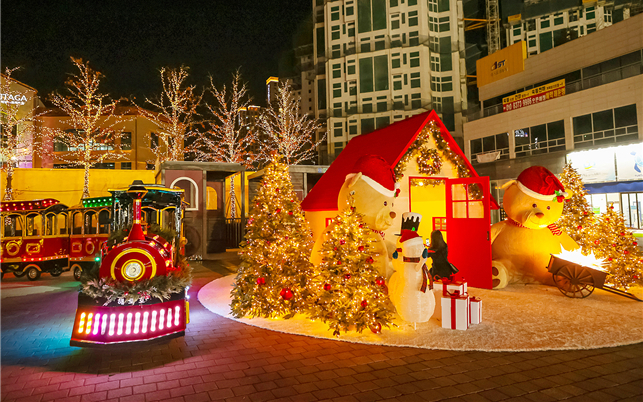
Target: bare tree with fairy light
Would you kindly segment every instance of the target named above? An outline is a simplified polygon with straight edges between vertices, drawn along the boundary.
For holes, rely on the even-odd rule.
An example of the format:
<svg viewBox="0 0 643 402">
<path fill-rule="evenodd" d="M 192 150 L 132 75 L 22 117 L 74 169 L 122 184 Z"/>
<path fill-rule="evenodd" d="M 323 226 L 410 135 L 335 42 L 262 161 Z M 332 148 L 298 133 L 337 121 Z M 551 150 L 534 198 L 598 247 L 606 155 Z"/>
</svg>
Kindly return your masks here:
<svg viewBox="0 0 643 402">
<path fill-rule="evenodd" d="M 39 153 L 42 149 L 32 140 L 35 134 L 34 121 L 45 112 L 35 113 L 31 109 L 26 113 L 22 106 L 32 100 L 23 93 L 12 88 L 14 81 L 11 77 L 12 73 L 20 68 L 15 68 L 6 68 L 0 79 L 0 92 L 2 96 L 0 104 L 0 123 L 1 127 L 0 148 L 0 158 L 4 163 L 0 163 L 0 169 L 6 172 L 6 183 L 3 201 L 13 200 L 13 176 L 15 165 L 19 159 L 27 154 Z"/>
<path fill-rule="evenodd" d="M 52 94 L 51 102 L 69 117 L 63 121 L 70 129 L 64 130 L 60 128 L 49 129 L 44 133 L 55 141 L 64 145 L 65 152 L 55 156 L 69 164 L 84 167 L 84 181 L 82 198 L 89 198 L 89 169 L 106 160 L 114 160 L 123 158 L 118 139 L 123 135 L 122 129 L 118 128 L 126 119 L 116 114 L 118 100 L 111 100 L 108 95 L 99 92 L 99 87 L 103 74 L 91 68 L 88 61 L 84 63 L 82 59 L 71 57 L 72 62 L 78 69 L 78 74 L 71 74 L 65 83 L 67 94 L 63 95 L 56 93 Z"/>
<path fill-rule="evenodd" d="M 247 95 L 248 88 L 246 83 L 242 81 L 240 72 L 238 70 L 233 76 L 232 84 L 229 88 L 224 85 L 220 89 L 216 87 L 210 76 L 210 91 L 215 97 L 215 105 L 205 103 L 213 118 L 208 123 L 209 129 L 190 146 L 189 150 L 195 154 L 198 161 L 208 161 L 241 164 L 249 168 L 257 159 L 257 154 L 252 151 L 251 147 L 257 140 L 256 133 L 248 128 L 242 120 L 241 111 L 248 108 L 251 100 Z M 231 206 L 230 217 L 235 219 L 237 204 L 235 190 L 234 175 L 230 182 L 230 188 Z"/>
<path fill-rule="evenodd" d="M 323 141 L 325 136 L 315 143 L 315 133 L 322 127 L 319 122 L 305 114 L 300 114 L 300 100 L 295 96 L 289 83 L 285 82 L 279 84 L 277 99 L 274 105 L 269 106 L 259 119 L 259 128 L 266 139 L 266 145 L 263 149 L 262 159 L 270 160 L 275 153 L 283 157 L 283 162 L 289 165 L 295 165 L 313 159 L 316 155 L 316 149 Z"/>
<path fill-rule="evenodd" d="M 153 111 L 139 107 L 139 113 L 154 122 L 158 128 L 158 142 L 154 144 L 150 134 L 151 148 L 159 163 L 167 161 L 179 161 L 184 159 L 184 144 L 199 134 L 195 129 L 197 124 L 196 119 L 198 115 L 197 109 L 201 102 L 203 94 L 196 93 L 196 86 L 187 86 L 186 81 L 189 75 L 188 67 L 182 66 L 176 69 L 168 68 L 161 68 L 160 73 L 163 90 L 160 96 L 154 100 L 146 99 L 146 103 L 154 107 Z"/>
</svg>

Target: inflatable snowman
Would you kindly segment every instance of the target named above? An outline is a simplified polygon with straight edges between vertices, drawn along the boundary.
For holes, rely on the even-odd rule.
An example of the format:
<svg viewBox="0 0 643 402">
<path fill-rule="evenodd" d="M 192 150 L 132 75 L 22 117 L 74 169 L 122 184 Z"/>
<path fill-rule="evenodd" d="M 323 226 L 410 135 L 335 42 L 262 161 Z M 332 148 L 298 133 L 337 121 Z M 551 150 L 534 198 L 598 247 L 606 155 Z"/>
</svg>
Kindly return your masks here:
<svg viewBox="0 0 643 402">
<path fill-rule="evenodd" d="M 397 251 L 393 257 L 402 260 L 401 269 L 393 274 L 389 281 L 389 296 L 401 318 L 408 322 L 418 323 L 429 321 L 434 312 L 435 306 L 435 298 L 433 293 L 430 289 L 431 279 L 425 264 L 428 256 L 423 240 L 414 230 L 403 230 L 399 241 L 402 249 L 401 254 Z"/>
</svg>

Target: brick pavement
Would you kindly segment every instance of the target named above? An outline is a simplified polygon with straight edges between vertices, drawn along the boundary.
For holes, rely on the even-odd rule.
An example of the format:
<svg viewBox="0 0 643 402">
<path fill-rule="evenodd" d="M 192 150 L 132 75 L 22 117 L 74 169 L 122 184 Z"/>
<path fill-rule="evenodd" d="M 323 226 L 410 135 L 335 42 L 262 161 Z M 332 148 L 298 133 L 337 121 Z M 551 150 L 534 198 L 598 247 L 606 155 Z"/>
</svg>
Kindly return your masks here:
<svg viewBox="0 0 643 402">
<path fill-rule="evenodd" d="M 643 401 L 643 344 L 593 350 L 507 353 L 456 352 L 345 343 L 274 332 L 238 323 L 218 316 L 208 311 L 192 298 L 190 323 L 185 337 L 154 344 L 132 344 L 109 349 L 74 348 L 68 346 L 76 300 L 75 293 L 66 288 L 56 292 L 4 299 L 2 303 L 2 352 L 1 401 L 112 401 L 116 402 L 159 401 L 321 401 L 556 401 Z M 211 269 L 200 267 L 196 271 L 192 296 L 200 287 L 226 271 L 221 267 Z"/>
</svg>

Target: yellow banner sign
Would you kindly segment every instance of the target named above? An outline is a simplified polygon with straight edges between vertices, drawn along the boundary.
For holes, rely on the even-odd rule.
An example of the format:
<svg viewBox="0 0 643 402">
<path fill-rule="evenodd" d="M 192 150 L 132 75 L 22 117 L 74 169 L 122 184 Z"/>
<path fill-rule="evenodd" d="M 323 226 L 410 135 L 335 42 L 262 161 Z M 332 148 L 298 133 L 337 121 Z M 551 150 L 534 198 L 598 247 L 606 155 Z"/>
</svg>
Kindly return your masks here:
<svg viewBox="0 0 643 402">
<path fill-rule="evenodd" d="M 503 98 L 503 111 L 509 111 L 532 105 L 538 103 L 565 95 L 565 80 L 563 79 L 526 91 L 507 97 Z"/>
<path fill-rule="evenodd" d="M 480 87 L 520 72 L 524 71 L 524 60 L 526 57 L 526 45 L 523 40 L 517 43 L 476 61 L 477 75 L 477 86 Z"/>
</svg>

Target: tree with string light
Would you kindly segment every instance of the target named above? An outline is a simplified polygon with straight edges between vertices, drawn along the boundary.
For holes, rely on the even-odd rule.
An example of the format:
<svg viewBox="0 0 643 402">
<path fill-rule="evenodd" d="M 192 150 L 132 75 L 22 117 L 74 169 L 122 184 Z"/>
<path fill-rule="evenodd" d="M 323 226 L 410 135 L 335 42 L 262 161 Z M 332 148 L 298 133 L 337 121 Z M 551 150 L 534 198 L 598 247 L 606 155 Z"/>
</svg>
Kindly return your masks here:
<svg viewBox="0 0 643 402">
<path fill-rule="evenodd" d="M 163 90 L 160 96 L 155 101 L 146 98 L 146 102 L 154 107 L 153 111 L 138 107 L 139 113 L 154 122 L 158 128 L 158 143 L 154 144 L 150 135 L 151 148 L 159 163 L 167 161 L 180 161 L 184 159 L 184 143 L 199 134 L 195 129 L 197 124 L 195 120 L 198 115 L 197 109 L 201 102 L 203 94 L 195 93 L 196 86 L 187 86 L 186 81 L 188 77 L 188 67 L 182 66 L 176 69 L 161 67 L 160 74 Z"/>
<path fill-rule="evenodd" d="M 228 163 L 238 163 L 250 168 L 258 157 L 251 149 L 256 140 L 256 134 L 242 122 L 241 110 L 247 109 L 251 99 L 247 96 L 247 84 L 241 81 L 241 75 L 238 70 L 233 76 L 232 84 L 229 90 L 225 85 L 220 89 L 216 88 L 210 76 L 210 91 L 213 95 L 216 102 L 215 106 L 205 103 L 213 118 L 208 124 L 209 128 L 187 149 L 195 154 L 197 161 L 208 161 Z M 235 219 L 237 205 L 235 189 L 235 179 L 234 174 L 230 180 L 231 213 L 230 217 Z"/>
<path fill-rule="evenodd" d="M 313 243 L 312 234 L 302 211 L 297 197 L 293 189 L 287 166 L 277 159 L 266 166 L 264 178 L 256 196 L 247 222 L 245 239 L 241 244 L 241 261 L 232 292 L 231 312 L 236 317 L 280 317 L 289 318 L 303 310 L 308 294 L 308 281 L 314 271 L 309 259 Z"/>
<path fill-rule="evenodd" d="M 1 127 L 0 148 L 0 160 L 5 162 L 0 164 L 0 169 L 6 173 L 6 183 L 3 200 L 8 201 L 13 199 L 13 175 L 16 162 L 22 157 L 31 154 L 40 153 L 41 149 L 34 141 L 35 133 L 34 122 L 44 112 L 36 113 L 32 110 L 25 112 L 23 105 L 32 101 L 33 97 L 28 97 L 22 92 L 14 89 L 15 81 L 11 76 L 13 72 L 19 70 L 19 67 L 13 68 L 6 67 L 4 74 L 0 75 L 0 93 L 2 97 L 0 104 L 0 123 Z"/>
<path fill-rule="evenodd" d="M 383 326 L 389 327 L 393 320 L 395 309 L 389 298 L 384 280 L 373 267 L 373 252 L 369 233 L 370 229 L 364 224 L 360 215 L 351 207 L 337 216 L 331 226 L 331 230 L 324 234 L 325 238 L 321 250 L 322 262 L 316 271 L 310 286 L 313 293 L 309 300 L 307 313 L 310 319 L 325 321 L 336 336 L 353 329 L 361 333 L 366 327 L 379 334 Z"/>
<path fill-rule="evenodd" d="M 638 244 L 631 231 L 626 228 L 623 214 L 615 210 L 613 205 L 610 205 L 605 213 L 600 215 L 591 229 L 594 242 L 593 251 L 597 258 L 605 259 L 603 266 L 610 274 L 606 279 L 606 284 L 627 290 L 634 284 L 643 285 L 643 258 L 638 248 Z"/>
<path fill-rule="evenodd" d="M 581 248 L 584 253 L 588 253 L 592 251 L 594 247 L 594 239 L 591 229 L 595 222 L 594 214 L 590 205 L 586 198 L 587 194 L 583 181 L 579 173 L 568 163 L 564 168 L 560 180 L 564 187 L 571 193 L 571 197 L 565 201 L 561 217 L 555 224 L 572 237 Z"/>
<path fill-rule="evenodd" d="M 315 133 L 321 128 L 321 124 L 307 115 L 299 113 L 301 100 L 296 98 L 289 83 L 284 81 L 278 85 L 277 100 L 274 105 L 270 105 L 260 117 L 258 125 L 262 136 L 266 137 L 266 145 L 263 151 L 263 159 L 270 160 L 269 156 L 274 152 L 283 157 L 285 163 L 289 165 L 295 165 L 315 158 L 315 149 L 324 141 L 325 136 L 315 143 Z"/>
<path fill-rule="evenodd" d="M 77 74 L 71 74 L 65 83 L 68 94 L 64 95 L 56 93 L 52 94 L 51 102 L 70 118 L 63 121 L 70 127 L 69 131 L 58 128 L 45 130 L 45 135 L 66 146 L 67 152 L 55 156 L 69 164 L 84 167 L 84 181 L 82 198 L 89 198 L 89 169 L 97 164 L 107 160 L 116 160 L 124 157 L 117 140 L 122 137 L 122 129 L 116 128 L 126 120 L 115 113 L 118 101 L 109 99 L 108 95 L 99 92 L 99 87 L 103 74 L 91 68 L 88 61 L 84 63 L 82 59 L 71 57 L 72 62 L 79 70 Z"/>
</svg>

